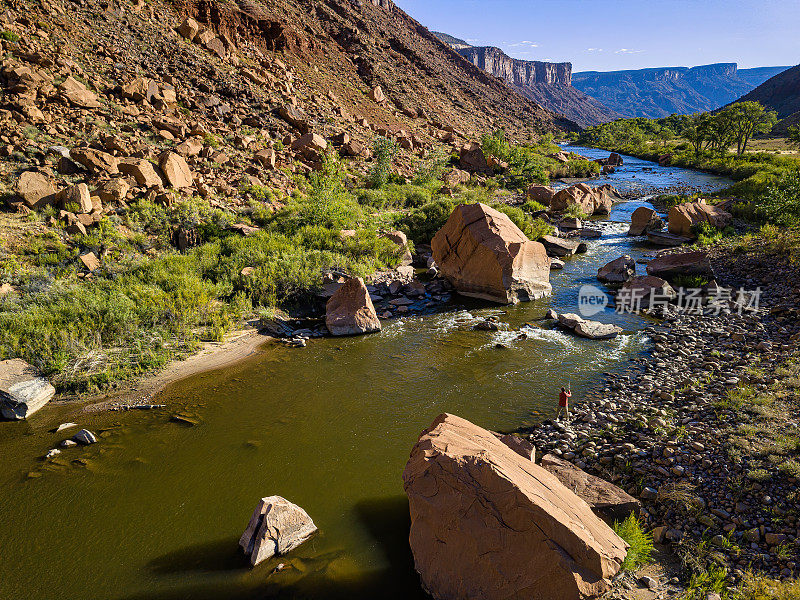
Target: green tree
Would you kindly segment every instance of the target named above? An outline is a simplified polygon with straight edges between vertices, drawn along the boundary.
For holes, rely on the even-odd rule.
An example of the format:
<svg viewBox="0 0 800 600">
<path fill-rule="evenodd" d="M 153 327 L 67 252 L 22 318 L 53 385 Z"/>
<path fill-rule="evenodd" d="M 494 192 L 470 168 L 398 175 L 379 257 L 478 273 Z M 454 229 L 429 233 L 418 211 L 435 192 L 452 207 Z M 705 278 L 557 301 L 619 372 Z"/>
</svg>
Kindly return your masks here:
<svg viewBox="0 0 800 600">
<path fill-rule="evenodd" d="M 690 116 L 687 124 L 684 128 L 682 132 L 683 137 L 689 141 L 693 148 L 696 156 L 700 155 L 706 145 L 710 143 L 713 131 L 713 118 L 707 113 L 697 113 Z"/>
<path fill-rule="evenodd" d="M 714 115 L 710 124 L 710 133 L 709 146 L 711 150 L 719 154 L 725 154 L 730 146 L 736 139 L 736 127 L 735 129 L 736 115 L 732 107 L 727 107 Z"/>
<path fill-rule="evenodd" d="M 748 101 L 736 103 L 725 109 L 731 111 L 733 135 L 737 145 L 737 154 L 742 155 L 746 149 L 748 142 L 754 134 L 769 132 L 778 120 L 775 111 L 767 111 L 764 106 L 757 102 Z"/>
<path fill-rule="evenodd" d="M 796 146 L 800 146 L 800 126 L 792 126 L 794 127 L 789 127 L 788 132 L 788 138 L 790 143 Z"/>
</svg>

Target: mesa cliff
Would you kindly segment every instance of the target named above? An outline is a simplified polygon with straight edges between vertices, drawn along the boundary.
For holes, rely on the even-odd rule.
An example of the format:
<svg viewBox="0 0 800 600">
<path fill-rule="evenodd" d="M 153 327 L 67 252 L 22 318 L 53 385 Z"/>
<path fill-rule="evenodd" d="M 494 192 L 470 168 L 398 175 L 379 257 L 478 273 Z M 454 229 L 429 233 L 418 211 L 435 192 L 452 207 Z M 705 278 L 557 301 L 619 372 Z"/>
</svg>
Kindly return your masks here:
<svg viewBox="0 0 800 600">
<path fill-rule="evenodd" d="M 568 62 L 557 63 L 525 60 L 510 57 L 498 47 L 477 47 L 447 34 L 436 32 L 436 36 L 446 43 L 472 64 L 486 72 L 502 80 L 521 95 L 557 114 L 562 115 L 583 127 L 604 123 L 622 116 L 609 108 L 572 86 L 572 65 Z"/>
</svg>

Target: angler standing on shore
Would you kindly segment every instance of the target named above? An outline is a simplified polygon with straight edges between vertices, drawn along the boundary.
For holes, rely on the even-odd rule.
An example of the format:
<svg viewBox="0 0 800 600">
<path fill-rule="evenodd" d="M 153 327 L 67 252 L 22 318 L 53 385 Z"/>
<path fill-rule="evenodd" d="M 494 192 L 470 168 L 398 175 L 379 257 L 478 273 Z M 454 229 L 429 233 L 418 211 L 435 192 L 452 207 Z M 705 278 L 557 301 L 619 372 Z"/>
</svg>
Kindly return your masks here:
<svg viewBox="0 0 800 600">
<path fill-rule="evenodd" d="M 557 420 L 559 419 L 562 409 L 564 410 L 566 417 L 566 421 L 569 422 L 570 420 L 569 405 L 569 400 L 571 397 L 571 382 L 566 390 L 564 387 L 561 388 L 559 396 L 559 402 L 555 418 Z"/>
</svg>

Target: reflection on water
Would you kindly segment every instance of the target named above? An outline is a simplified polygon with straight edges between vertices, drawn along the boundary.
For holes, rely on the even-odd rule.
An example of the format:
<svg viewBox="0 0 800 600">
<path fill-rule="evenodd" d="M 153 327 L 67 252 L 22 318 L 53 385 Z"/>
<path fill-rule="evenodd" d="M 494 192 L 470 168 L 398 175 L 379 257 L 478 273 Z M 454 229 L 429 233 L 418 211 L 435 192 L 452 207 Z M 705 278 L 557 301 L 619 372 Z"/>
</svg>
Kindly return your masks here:
<svg viewBox="0 0 800 600">
<path fill-rule="evenodd" d="M 606 311 L 595 318 L 620 325 L 625 332 L 615 340 L 595 342 L 570 336 L 541 319 L 547 310 L 576 311 L 578 287 L 595 282 L 597 267 L 625 252 L 639 258 L 651 249 L 625 236 L 626 226 L 609 225 L 601 239 L 589 241 L 589 253 L 567 259 L 564 270 L 552 273 L 553 297 L 514 307 L 496 307 L 466 300 L 445 313 L 388 322 L 382 333 L 360 338 L 314 340 L 303 350 L 268 344 L 258 356 L 224 372 L 206 373 L 172 386 L 162 394 L 165 410 L 83 415 L 74 407 L 48 407 L 27 423 L 1 423 L 0 509 L 5 517 L 0 533 L 0 597 L 112 599 L 177 599 L 422 597 L 407 544 L 408 512 L 400 474 L 417 435 L 441 412 L 453 412 L 489 428 L 508 431 L 552 413 L 559 387 L 569 380 L 578 401 L 601 372 L 623 367 L 627 358 L 648 348 L 641 318 Z M 236 544 L 260 496 L 279 494 L 307 509 L 321 531 L 289 556 L 249 569 Z M 91 447 L 68 449 L 50 464 L 37 459 L 65 437 L 50 430 L 68 419 L 101 433 L 101 442 Z M 472 326 L 491 315 L 504 324 L 501 332 L 474 331 Z M 610 217 L 624 222 L 639 202 L 618 204 Z M 193 426 L 169 421 L 178 412 L 192 416 Z M 682 172 L 684 181 L 704 181 L 708 176 Z M 624 177 L 625 168 L 639 169 L 629 158 L 615 177 Z"/>
</svg>

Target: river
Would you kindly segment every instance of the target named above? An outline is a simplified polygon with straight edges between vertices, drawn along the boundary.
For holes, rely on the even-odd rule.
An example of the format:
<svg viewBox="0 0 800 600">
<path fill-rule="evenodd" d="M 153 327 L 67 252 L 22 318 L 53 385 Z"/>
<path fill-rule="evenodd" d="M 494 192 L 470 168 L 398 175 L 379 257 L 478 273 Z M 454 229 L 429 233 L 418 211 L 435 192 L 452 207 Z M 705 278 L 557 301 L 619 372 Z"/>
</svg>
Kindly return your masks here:
<svg viewBox="0 0 800 600">
<path fill-rule="evenodd" d="M 400 474 L 419 433 L 441 412 L 452 412 L 494 430 L 511 430 L 550 415 L 560 386 L 570 380 L 576 401 L 587 393 L 602 372 L 623 369 L 630 358 L 648 350 L 644 319 L 607 310 L 596 319 L 621 325 L 625 332 L 613 341 L 585 341 L 538 322 L 550 306 L 561 312 L 576 311 L 578 287 L 594 283 L 598 267 L 627 252 L 637 259 L 654 249 L 625 235 L 631 211 L 647 202 L 639 200 L 616 204 L 601 239 L 589 241 L 589 252 L 567 259 L 565 270 L 552 272 L 553 297 L 513 307 L 498 307 L 457 299 L 444 313 L 387 321 L 381 333 L 360 338 L 312 340 L 305 349 L 267 343 L 258 355 L 232 368 L 198 375 L 170 386 L 157 398 L 168 405 L 165 410 L 81 414 L 76 406 L 50 406 L 23 423 L 0 423 L 0 509 L 4 516 L 0 536 L 0 598 L 109 600 L 118 599 L 362 598 L 423 598 L 407 544 L 408 514 Z M 260 497 L 279 494 L 307 509 L 321 533 L 289 555 L 249 569 L 236 544 Z M 692 185 L 711 190 L 728 184 L 722 178 L 625 157 L 625 165 L 609 177 L 593 181 L 618 187 Z M 100 434 L 99 444 L 66 450 L 52 462 L 40 458 L 75 430 L 57 434 L 50 431 L 69 419 Z M 509 326 L 509 332 L 472 331 L 473 323 L 494 315 Z M 585 148 L 569 148 L 595 159 L 609 153 Z M 191 418 L 194 426 L 169 421 L 176 412 Z M 527 339 L 516 339 L 525 323 Z"/>
</svg>

